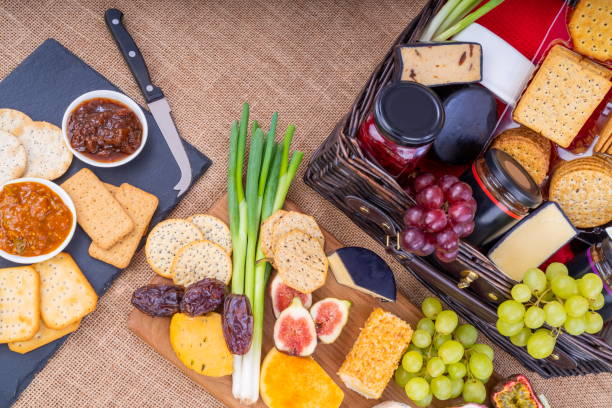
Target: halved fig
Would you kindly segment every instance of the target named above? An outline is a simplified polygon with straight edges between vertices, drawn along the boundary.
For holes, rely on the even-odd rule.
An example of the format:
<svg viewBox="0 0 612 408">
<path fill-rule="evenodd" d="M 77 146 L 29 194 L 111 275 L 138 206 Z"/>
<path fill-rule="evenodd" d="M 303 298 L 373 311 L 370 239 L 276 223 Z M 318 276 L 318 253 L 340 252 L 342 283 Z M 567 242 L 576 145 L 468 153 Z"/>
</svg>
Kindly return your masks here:
<svg viewBox="0 0 612 408">
<path fill-rule="evenodd" d="M 280 276 L 276 274 L 270 285 L 270 294 L 272 301 L 274 314 L 277 319 L 281 312 L 285 310 L 291 303 L 294 298 L 299 297 L 304 307 L 308 309 L 312 304 L 312 295 L 300 292 L 284 284 Z"/>
<path fill-rule="evenodd" d="M 312 306 L 310 313 L 314 322 L 317 334 L 322 343 L 328 344 L 333 343 L 339 336 L 343 328 L 346 324 L 348 320 L 348 315 L 351 302 L 346 300 L 342 300 L 330 297 L 319 301 Z"/>
<path fill-rule="evenodd" d="M 289 307 L 280 313 L 274 327 L 274 340 L 277 349 L 291 355 L 304 357 L 312 355 L 317 345 L 317 336 L 313 320 L 307 309 L 304 308 L 300 299 L 296 297 L 292 301 Z"/>
</svg>

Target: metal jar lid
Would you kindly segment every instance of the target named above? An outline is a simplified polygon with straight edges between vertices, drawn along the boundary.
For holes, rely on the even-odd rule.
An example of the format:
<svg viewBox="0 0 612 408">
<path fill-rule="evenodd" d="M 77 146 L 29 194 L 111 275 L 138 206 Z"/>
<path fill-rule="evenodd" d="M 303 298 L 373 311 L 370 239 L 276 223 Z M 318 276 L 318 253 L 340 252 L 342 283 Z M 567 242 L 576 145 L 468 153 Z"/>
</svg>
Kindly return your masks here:
<svg viewBox="0 0 612 408">
<path fill-rule="evenodd" d="M 515 159 L 505 152 L 497 149 L 489 149 L 485 155 L 485 162 L 490 172 L 499 182 L 519 203 L 528 208 L 535 208 L 541 204 L 542 200 L 541 190 L 529 174 Z"/>
<path fill-rule="evenodd" d="M 382 89 L 376 99 L 374 107 L 374 118 L 377 126 L 390 141 L 402 146 L 421 146 L 432 142 L 442 129 L 444 122 L 444 109 L 438 96 L 428 88 L 415 82 L 396 82 Z"/>
</svg>

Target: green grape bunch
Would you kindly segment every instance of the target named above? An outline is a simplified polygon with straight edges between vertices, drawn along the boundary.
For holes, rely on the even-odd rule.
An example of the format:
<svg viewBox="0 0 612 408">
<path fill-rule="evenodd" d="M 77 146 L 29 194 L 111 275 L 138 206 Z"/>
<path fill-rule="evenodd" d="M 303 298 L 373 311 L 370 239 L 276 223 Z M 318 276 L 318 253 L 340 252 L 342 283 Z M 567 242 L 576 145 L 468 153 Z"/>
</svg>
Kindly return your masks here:
<svg viewBox="0 0 612 408">
<path fill-rule="evenodd" d="M 482 403 L 486 400 L 486 384 L 493 371 L 493 349 L 487 345 L 477 343 L 478 333 L 475 327 L 469 324 L 459 324 L 458 314 L 451 310 L 443 310 L 441 302 L 437 298 L 429 297 L 424 300 L 421 306 L 424 317 L 419 321 L 413 334 L 412 342 L 395 373 L 395 382 L 404 389 L 408 397 L 416 405 L 422 407 L 429 406 L 434 397 L 441 401 L 461 397 L 467 402 Z"/>
<path fill-rule="evenodd" d="M 603 319 L 597 311 L 603 307 L 604 301 L 602 293 L 603 285 L 601 278 L 593 273 L 589 273 L 578 279 L 571 277 L 566 266 L 558 261 L 548 265 L 545 272 L 538 268 L 532 268 L 526 271 L 522 282 L 514 285 L 511 291 L 512 298 L 501 303 L 498 308 L 496 327 L 499 333 L 509 338 L 514 345 L 527 348 L 528 354 L 537 359 L 546 358 L 553 352 L 557 337 L 562 330 L 571 335 L 577 336 L 585 333 L 594 334 L 600 332 L 603 326 Z M 542 328 L 546 324 L 551 330 Z"/>
</svg>

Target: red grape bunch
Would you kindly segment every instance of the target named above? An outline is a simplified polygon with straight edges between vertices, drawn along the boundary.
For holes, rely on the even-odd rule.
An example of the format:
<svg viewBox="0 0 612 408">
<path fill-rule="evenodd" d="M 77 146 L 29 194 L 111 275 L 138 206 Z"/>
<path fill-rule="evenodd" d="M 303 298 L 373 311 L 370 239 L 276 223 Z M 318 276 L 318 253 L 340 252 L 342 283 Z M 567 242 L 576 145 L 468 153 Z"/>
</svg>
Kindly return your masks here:
<svg viewBox="0 0 612 408">
<path fill-rule="evenodd" d="M 472 190 L 470 186 L 453 175 L 444 175 L 438 179 L 432 173 L 422 173 L 415 178 L 412 186 L 416 197 L 417 205 L 408 209 L 404 216 L 405 227 L 401 235 L 401 245 L 406 251 L 421 256 L 428 256 L 435 252 L 436 257 L 443 262 L 451 262 L 456 258 L 459 248 L 459 239 L 468 236 L 473 232 L 476 203 L 472 195 Z"/>
</svg>

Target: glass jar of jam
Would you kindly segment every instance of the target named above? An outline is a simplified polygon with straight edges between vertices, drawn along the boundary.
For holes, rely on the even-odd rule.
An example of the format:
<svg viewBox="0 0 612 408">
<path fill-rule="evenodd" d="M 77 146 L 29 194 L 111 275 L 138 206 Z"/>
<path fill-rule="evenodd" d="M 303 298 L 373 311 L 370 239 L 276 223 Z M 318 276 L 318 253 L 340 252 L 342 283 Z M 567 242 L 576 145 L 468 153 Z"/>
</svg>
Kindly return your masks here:
<svg viewBox="0 0 612 408">
<path fill-rule="evenodd" d="M 602 279 L 603 283 L 603 288 L 602 293 L 604 297 L 604 304 L 603 308 L 597 311 L 602 317 L 605 322 L 612 321 L 612 240 L 607 236 L 603 241 L 588 248 L 582 253 L 578 254 L 569 262 L 566 265 L 571 276 L 578 279 L 588 273 L 594 273 Z"/>
<path fill-rule="evenodd" d="M 436 136 L 441 130 L 444 123 L 444 112 L 442 104 L 438 96 L 427 87 L 413 82 L 396 82 L 382 89 L 377 96 L 372 110 L 360 127 L 358 134 L 358 140 L 361 147 L 366 154 L 388 172 L 394 178 L 401 180 L 415 169 L 419 161 L 429 150 Z"/>
<path fill-rule="evenodd" d="M 483 247 L 491 243 L 511 228 L 527 215 L 530 209 L 536 208 L 543 201 L 540 189 L 527 172 L 516 160 L 506 153 L 497 149 L 489 149 L 482 158 L 477 159 L 467 171 L 460 178 L 472 187 L 474 199 L 478 203 L 474 221 L 475 225 L 473 233 L 465 239 L 468 243 L 478 247 Z"/>
</svg>

